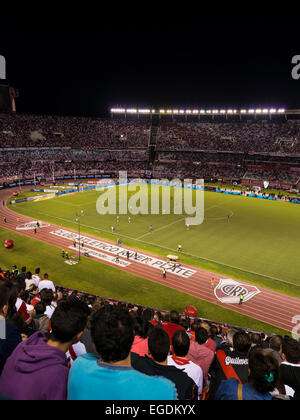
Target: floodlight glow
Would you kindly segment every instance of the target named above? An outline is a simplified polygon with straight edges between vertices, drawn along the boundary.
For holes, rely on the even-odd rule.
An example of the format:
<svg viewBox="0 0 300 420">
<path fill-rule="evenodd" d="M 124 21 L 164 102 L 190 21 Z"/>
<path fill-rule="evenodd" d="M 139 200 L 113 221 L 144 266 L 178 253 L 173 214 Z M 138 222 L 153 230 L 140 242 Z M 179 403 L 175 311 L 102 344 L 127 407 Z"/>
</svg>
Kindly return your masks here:
<svg viewBox="0 0 300 420">
<path fill-rule="evenodd" d="M 262 112 L 262 110 L 260 109 L 256 109 L 256 114 L 261 114 Z"/>
<path fill-rule="evenodd" d="M 247 112 L 250 114 L 254 114 L 255 112 L 255 110 L 253 109 L 251 109 Z"/>
<path fill-rule="evenodd" d="M 243 109 L 243 110 L 240 111 L 241 114 L 246 114 L 247 112 L 247 111 Z"/>
<path fill-rule="evenodd" d="M 184 110 L 180 110 L 179 113 L 181 114 L 185 114 L 185 111 Z"/>
<path fill-rule="evenodd" d="M 193 114 L 196 115 L 198 115 L 199 114 L 199 110 L 193 110 Z"/>
<path fill-rule="evenodd" d="M 283 114 L 281 113 L 285 113 L 285 109 L 280 109 L 279 108 L 278 113 Z"/>
<path fill-rule="evenodd" d="M 180 112 L 177 110 L 173 110 L 173 114 L 178 114 Z"/>
<path fill-rule="evenodd" d="M 117 108 L 119 109 L 114 108 L 112 110 L 111 108 L 111 113 L 124 113 L 127 111 L 124 109 Z"/>
<path fill-rule="evenodd" d="M 262 113 L 263 111 L 263 114 L 268 114 L 269 112 L 269 110 L 267 109 L 263 109 Z"/>
<path fill-rule="evenodd" d="M 207 114 L 211 114 L 211 110 L 207 110 L 206 112 Z"/>
<path fill-rule="evenodd" d="M 137 111 L 141 114 L 147 114 L 151 113 L 151 111 L 146 109 L 142 109 Z"/>
<path fill-rule="evenodd" d="M 221 110 L 220 113 L 222 114 L 226 114 L 226 110 Z"/>
<path fill-rule="evenodd" d="M 205 110 L 200 110 L 200 114 L 205 114 Z"/>
<path fill-rule="evenodd" d="M 271 109 L 270 112 L 272 114 L 274 114 L 278 111 L 275 109 Z"/>
<path fill-rule="evenodd" d="M 219 114 L 219 111 L 217 110 L 213 110 L 212 113 L 215 114 Z"/>
<path fill-rule="evenodd" d="M 193 112 L 190 110 L 186 110 L 186 114 L 191 114 Z"/>
<path fill-rule="evenodd" d="M 233 114 L 233 110 L 231 109 L 230 109 L 226 112 L 229 114 Z"/>
<path fill-rule="evenodd" d="M 161 115 L 162 114 L 165 114 L 165 110 L 160 110 Z"/>
<path fill-rule="evenodd" d="M 138 112 L 137 109 L 127 109 L 127 113 L 132 114 L 136 114 Z"/>
</svg>

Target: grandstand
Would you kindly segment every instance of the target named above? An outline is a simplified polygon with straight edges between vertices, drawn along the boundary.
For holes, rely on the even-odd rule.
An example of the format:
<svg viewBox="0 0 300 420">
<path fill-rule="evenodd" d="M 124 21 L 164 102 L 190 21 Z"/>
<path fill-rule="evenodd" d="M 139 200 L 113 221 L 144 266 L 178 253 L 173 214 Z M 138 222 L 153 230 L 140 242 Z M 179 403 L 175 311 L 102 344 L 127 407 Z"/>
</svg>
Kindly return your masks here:
<svg viewBox="0 0 300 420">
<path fill-rule="evenodd" d="M 87 399 L 81 383 L 91 384 L 91 394 L 97 399 L 147 399 L 160 399 L 154 390 L 160 390 L 163 399 L 211 400 L 226 399 L 230 390 L 221 388 L 222 379 L 233 380 L 244 385 L 244 399 L 299 399 L 299 379 L 300 341 L 283 334 L 272 334 L 226 323 L 221 320 L 208 320 L 202 315 L 179 314 L 177 310 L 154 309 L 136 302 L 127 303 L 120 299 L 100 297 L 87 290 L 79 292 L 62 284 L 50 292 L 48 275 L 43 278 L 25 268 L 4 269 L 4 257 L 0 257 L 0 314 L 6 326 L 7 338 L 0 337 L 0 397 L 14 399 Z M 0 115 L 0 190 L 12 192 L 14 188 L 36 184 L 54 185 L 56 181 L 86 179 L 117 178 L 119 171 L 127 171 L 129 178 L 204 179 L 206 183 L 226 184 L 248 190 L 267 187 L 298 196 L 300 188 L 300 112 L 282 110 L 220 111 L 139 110 L 111 109 L 112 119 L 105 119 L 7 114 Z M 34 219 L 22 217 L 6 205 L 6 192 L 1 207 L 1 226 L 12 231 Z M 28 373 L 27 359 L 21 367 L 22 355 L 32 352 L 38 362 L 36 371 Z M 37 352 L 38 345 L 49 350 L 48 360 L 54 361 L 52 374 L 43 363 L 43 356 Z M 125 385 L 110 374 L 119 370 L 124 375 Z M 181 345 L 187 341 L 186 348 L 176 347 L 176 337 L 181 334 Z M 150 382 L 149 376 L 164 377 L 164 381 Z M 162 354 L 167 350 L 165 356 L 155 355 L 157 345 Z M 192 376 L 197 367 L 201 381 Z M 101 381 L 94 370 L 101 367 Z M 129 387 L 131 379 L 140 385 L 135 387 Z M 52 226 L 41 239 L 46 242 L 46 234 L 52 233 Z M 185 366 L 184 373 L 179 371 L 178 366 Z M 77 263 L 75 245 L 73 261 Z M 40 380 L 41 387 L 32 386 Z M 47 376 L 48 381 L 41 380 L 42 375 Z M 226 213 L 225 220 L 229 225 L 229 217 Z M 128 370 L 132 360 L 134 369 Z M 97 320 L 102 329 L 97 331 Z M 66 358 L 69 364 L 68 369 L 64 364 Z M 106 384 L 111 393 L 106 394 Z M 295 297 L 292 305 L 298 305 Z M 81 237 L 79 229 L 79 251 Z M 115 264 L 111 256 L 110 265 Z M 21 383 L 29 384 L 22 388 Z"/>
</svg>

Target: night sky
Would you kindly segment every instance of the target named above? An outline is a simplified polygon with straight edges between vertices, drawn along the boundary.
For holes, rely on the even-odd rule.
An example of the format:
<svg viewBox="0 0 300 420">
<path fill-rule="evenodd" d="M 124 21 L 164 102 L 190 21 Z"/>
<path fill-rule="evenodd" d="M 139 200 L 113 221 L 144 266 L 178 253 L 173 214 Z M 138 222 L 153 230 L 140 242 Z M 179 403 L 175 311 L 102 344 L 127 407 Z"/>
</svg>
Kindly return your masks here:
<svg viewBox="0 0 300 420">
<path fill-rule="evenodd" d="M 12 25 L 10 29 L 1 30 L 0 54 L 7 58 L 7 77 L 10 84 L 19 89 L 20 97 L 17 101 L 17 112 L 25 113 L 104 117 L 110 108 L 118 105 L 140 107 L 213 107 L 217 108 L 230 107 L 238 109 L 245 107 L 277 107 L 291 109 L 300 108 L 300 82 L 292 79 L 292 56 L 300 55 L 299 28 L 297 17 L 259 16 L 246 18 L 242 16 L 208 16 L 204 14 L 189 23 L 178 23 L 171 19 L 158 24 L 117 22 L 113 24 L 102 23 L 87 25 L 60 25 L 36 24 L 33 29 L 31 25 L 26 26 Z"/>
</svg>

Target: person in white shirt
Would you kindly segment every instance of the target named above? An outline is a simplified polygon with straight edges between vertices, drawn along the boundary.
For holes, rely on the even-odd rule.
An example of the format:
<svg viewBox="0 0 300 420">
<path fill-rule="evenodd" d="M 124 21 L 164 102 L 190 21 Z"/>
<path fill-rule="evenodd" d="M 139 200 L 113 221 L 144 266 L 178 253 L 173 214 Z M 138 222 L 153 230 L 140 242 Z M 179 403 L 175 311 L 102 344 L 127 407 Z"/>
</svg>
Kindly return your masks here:
<svg viewBox="0 0 300 420">
<path fill-rule="evenodd" d="M 53 291 L 49 289 L 42 289 L 41 294 L 40 292 L 41 302 L 45 304 L 46 308 L 44 315 L 46 315 L 50 320 L 52 316 L 56 308 L 56 307 L 53 303 L 54 295 Z"/>
<path fill-rule="evenodd" d="M 173 354 L 168 356 L 168 365 L 173 366 L 179 369 L 184 371 L 195 383 L 198 387 L 198 392 L 199 396 L 203 393 L 203 372 L 201 367 L 190 360 L 187 356 L 190 346 L 190 340 L 188 334 L 183 330 L 177 330 L 173 335 L 172 340 L 172 344 L 171 348 Z"/>
<path fill-rule="evenodd" d="M 39 276 L 40 272 L 40 268 L 38 268 L 35 270 L 35 274 L 33 276 L 32 274 L 32 279 L 35 280 L 36 285 L 38 286 L 40 281 L 41 281 L 41 278 Z"/>
<path fill-rule="evenodd" d="M 26 286 L 25 290 L 29 290 L 32 284 L 33 285 L 37 285 L 35 279 L 32 278 L 32 274 L 31 272 L 27 272 L 26 275 L 25 280 Z"/>
<path fill-rule="evenodd" d="M 49 277 L 47 273 L 44 275 L 44 279 L 40 281 L 38 286 L 39 288 L 39 292 L 44 289 L 49 289 L 53 291 L 54 292 L 56 291 L 55 287 L 52 281 L 49 280 Z"/>
</svg>

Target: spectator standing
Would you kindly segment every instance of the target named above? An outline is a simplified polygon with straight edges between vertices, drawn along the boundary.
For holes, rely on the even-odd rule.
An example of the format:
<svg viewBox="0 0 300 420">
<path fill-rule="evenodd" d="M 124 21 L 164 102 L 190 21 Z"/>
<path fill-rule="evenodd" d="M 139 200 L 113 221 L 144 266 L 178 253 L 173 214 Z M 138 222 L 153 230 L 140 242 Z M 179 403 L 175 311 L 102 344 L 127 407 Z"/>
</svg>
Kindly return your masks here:
<svg viewBox="0 0 300 420">
<path fill-rule="evenodd" d="M 173 310 L 170 312 L 169 321 L 167 321 L 163 322 L 162 327 L 168 334 L 170 339 L 170 342 L 172 342 L 172 338 L 175 331 L 180 330 L 181 330 L 185 331 L 184 327 L 183 327 L 179 325 L 180 317 L 178 312 L 174 310 Z"/>
</svg>

